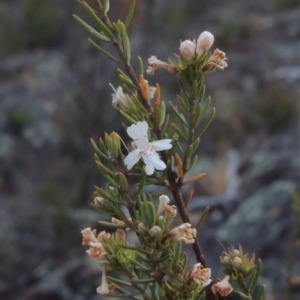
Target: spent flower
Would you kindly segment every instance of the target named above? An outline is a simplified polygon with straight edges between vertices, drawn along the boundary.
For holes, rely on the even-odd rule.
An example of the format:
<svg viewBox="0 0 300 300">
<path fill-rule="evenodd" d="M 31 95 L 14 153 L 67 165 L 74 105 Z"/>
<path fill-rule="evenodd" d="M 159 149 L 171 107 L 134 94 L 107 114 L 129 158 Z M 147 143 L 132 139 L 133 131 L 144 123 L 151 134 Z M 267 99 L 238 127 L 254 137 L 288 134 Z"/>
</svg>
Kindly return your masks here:
<svg viewBox="0 0 300 300">
<path fill-rule="evenodd" d="M 177 227 L 173 228 L 170 232 L 171 235 L 175 235 L 177 239 L 182 241 L 186 244 L 192 244 L 195 242 L 196 234 L 196 230 L 195 228 L 191 228 L 191 224 L 189 223 L 183 223 L 183 224 Z"/>
<path fill-rule="evenodd" d="M 168 196 L 164 195 L 161 195 L 159 198 L 159 206 L 157 212 L 158 215 L 163 213 L 172 217 L 175 217 L 177 212 L 175 206 L 173 206 L 169 205 L 170 200 Z"/>
<path fill-rule="evenodd" d="M 151 56 L 148 60 L 149 65 L 147 70 L 147 74 L 152 75 L 154 75 L 155 70 L 158 69 L 164 69 L 171 73 L 177 73 L 177 69 L 172 65 L 162 61 L 156 58 L 158 57 L 154 56 Z"/>
<path fill-rule="evenodd" d="M 227 275 L 223 278 L 223 280 L 217 283 L 212 285 L 212 288 L 211 288 L 214 294 L 218 293 L 223 297 L 228 296 L 230 292 L 231 293 L 233 289 L 230 283 L 229 282 L 230 277 L 231 276 Z"/>
<path fill-rule="evenodd" d="M 204 287 L 208 285 L 209 285 L 212 280 L 210 279 L 211 277 L 211 269 L 209 268 L 203 268 L 201 264 L 202 263 L 199 263 L 195 264 L 192 271 L 190 275 L 190 279 L 191 279 L 197 283 L 199 286 L 200 284 Z"/>
</svg>

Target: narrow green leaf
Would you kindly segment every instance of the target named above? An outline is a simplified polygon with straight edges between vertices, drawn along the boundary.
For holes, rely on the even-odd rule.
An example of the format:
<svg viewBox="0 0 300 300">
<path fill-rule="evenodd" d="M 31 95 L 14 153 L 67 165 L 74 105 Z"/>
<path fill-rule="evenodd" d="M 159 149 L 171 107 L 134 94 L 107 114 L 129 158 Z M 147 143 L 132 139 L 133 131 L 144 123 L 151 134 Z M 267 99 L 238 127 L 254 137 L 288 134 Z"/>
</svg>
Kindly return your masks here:
<svg viewBox="0 0 300 300">
<path fill-rule="evenodd" d="M 263 300 L 264 299 L 263 294 L 264 296 L 265 287 L 264 283 L 261 287 L 261 288 L 256 298 L 256 300 Z"/>
<path fill-rule="evenodd" d="M 139 111 L 145 114 L 148 114 L 148 111 L 146 109 L 139 100 L 137 96 L 138 95 L 133 95 L 132 98 L 137 107 L 138 110 L 141 110 Z"/>
<path fill-rule="evenodd" d="M 100 28 L 106 36 L 107 37 L 111 40 L 115 39 L 114 38 L 114 35 L 110 30 L 98 17 L 91 7 L 84 1 L 83 0 L 82 5 L 86 11 L 89 15 Z"/>
<path fill-rule="evenodd" d="M 145 183 L 146 175 L 144 167 L 143 167 L 142 171 L 140 175 L 140 181 L 136 186 L 135 196 L 136 196 L 140 195 Z"/>
<path fill-rule="evenodd" d="M 256 270 L 254 272 L 250 281 L 249 288 L 250 293 L 254 293 L 253 292 L 258 282 L 262 269 L 262 260 L 260 259 L 258 259 L 257 262 Z"/>
<path fill-rule="evenodd" d="M 177 126 L 173 123 L 171 123 L 171 128 L 173 128 L 176 133 L 187 142 L 188 142 L 188 139 Z"/>
<path fill-rule="evenodd" d="M 98 32 L 93 28 L 76 15 L 73 14 L 73 17 L 76 22 L 85 30 L 89 33 L 96 38 L 100 39 L 102 41 L 106 42 L 110 42 L 110 39 L 108 38 L 104 35 Z"/>
<path fill-rule="evenodd" d="M 98 221 L 98 223 L 106 227 L 116 229 L 124 229 L 128 227 L 127 225 L 118 224 L 104 221 Z"/>
<path fill-rule="evenodd" d="M 114 283 L 125 286 L 132 287 L 132 284 L 128 282 L 112 277 L 108 276 L 106 278 L 109 280 L 107 281 Z"/>
<path fill-rule="evenodd" d="M 153 278 L 149 278 L 147 279 L 136 279 L 132 280 L 136 283 L 138 283 L 145 284 L 155 282 L 155 279 Z"/>
<path fill-rule="evenodd" d="M 117 173 L 115 172 L 113 172 L 102 164 L 100 161 L 96 161 L 96 165 L 99 170 L 102 174 L 107 174 L 109 176 L 113 177 L 117 177 Z"/>
<path fill-rule="evenodd" d="M 126 28 L 128 28 L 128 27 L 130 23 L 134 12 L 136 1 L 137 0 L 131 0 L 128 12 L 125 23 Z"/>
<path fill-rule="evenodd" d="M 97 154 L 107 161 L 110 161 L 109 157 L 102 152 L 97 146 L 93 139 L 91 139 L 91 143 L 94 150 Z"/>
<path fill-rule="evenodd" d="M 184 99 L 184 98 L 178 95 L 177 98 L 178 101 L 183 108 L 186 112 L 189 112 L 190 108 L 189 110 L 189 105 Z"/>
<path fill-rule="evenodd" d="M 192 156 L 198 149 L 198 147 L 200 142 L 200 138 L 198 138 L 194 140 L 192 144 L 193 148 Z"/>
<path fill-rule="evenodd" d="M 211 99 L 212 98 L 208 97 L 202 110 L 201 117 L 205 114 L 210 105 L 211 101 Z"/>
<path fill-rule="evenodd" d="M 195 110 L 195 114 L 194 117 L 192 121 L 192 126 L 195 127 L 197 126 L 201 119 L 202 115 L 202 105 L 200 103 L 196 106 Z"/>
<path fill-rule="evenodd" d="M 170 100 L 169 103 L 173 111 L 176 115 L 187 128 L 189 127 L 187 123 L 182 114 L 180 114 L 178 110 L 173 104 Z"/>
<path fill-rule="evenodd" d="M 143 213 L 145 221 L 146 222 L 148 227 L 151 228 L 155 225 L 157 216 L 155 208 L 152 202 L 145 200 L 147 201 L 143 201 Z"/>
<path fill-rule="evenodd" d="M 216 110 L 217 109 L 213 108 L 211 113 L 208 119 L 204 124 L 200 130 L 196 135 L 194 141 L 197 137 L 198 139 L 207 128 L 210 124 L 212 121 L 215 115 L 216 111 Z"/>
<path fill-rule="evenodd" d="M 125 111 L 120 110 L 121 115 L 128 121 L 132 124 L 136 124 L 138 122 L 138 118 L 137 117 L 132 115 L 130 116 L 124 112 Z"/>
<path fill-rule="evenodd" d="M 188 166 L 187 167 L 188 171 L 190 171 L 195 165 L 198 159 L 198 156 L 196 155 L 192 158 L 194 159 L 191 159 Z"/>
<path fill-rule="evenodd" d="M 139 56 L 138 55 L 138 59 L 139 65 L 140 75 L 144 75 L 144 70 L 142 58 Z"/>
<path fill-rule="evenodd" d="M 164 102 L 165 101 L 161 101 L 160 108 L 160 121 L 161 119 L 159 126 L 162 126 L 165 120 L 166 114 L 166 106 Z"/>
<path fill-rule="evenodd" d="M 170 116 L 171 115 L 167 114 L 164 121 L 164 124 L 162 124 L 162 131 L 164 134 L 166 130 L 168 125 L 169 125 L 169 122 Z"/>
<path fill-rule="evenodd" d="M 208 213 L 210 208 L 211 207 L 207 206 L 202 213 L 200 218 L 195 227 L 197 230 L 198 230 L 204 221 L 207 216 Z"/>
<path fill-rule="evenodd" d="M 108 10 L 109 12 L 110 6 L 110 0 L 103 0 L 103 10 L 104 14 L 107 14 Z"/>
<path fill-rule="evenodd" d="M 94 42 L 93 40 L 89 39 L 88 38 L 88 42 L 95 48 L 102 53 L 115 62 L 119 64 L 122 64 L 122 62 L 108 52 Z"/>
<path fill-rule="evenodd" d="M 199 87 L 200 92 L 199 97 L 198 103 L 201 103 L 203 99 L 205 92 L 205 85 L 203 85 L 203 80 L 202 80 Z"/>
<path fill-rule="evenodd" d="M 119 74 L 119 78 L 121 79 L 123 83 L 128 85 L 134 88 L 136 88 L 135 84 L 130 80 L 132 79 L 128 79 L 130 78 L 126 76 L 126 77 L 121 74 Z"/>
<path fill-rule="evenodd" d="M 126 62 L 129 63 L 131 59 L 131 54 L 130 43 L 126 28 L 124 24 L 120 21 L 119 20 L 118 24 L 121 29 L 122 44 L 125 58 Z"/>
<path fill-rule="evenodd" d="M 192 90 L 191 95 L 192 99 L 196 99 L 196 98 L 198 94 L 198 85 L 197 80 L 194 80 L 192 84 Z"/>
<path fill-rule="evenodd" d="M 99 140 L 99 148 L 101 151 L 102 152 L 107 156 L 108 156 L 108 154 L 105 144 L 101 138 Z"/>
<path fill-rule="evenodd" d="M 132 264 L 136 265 L 137 266 L 143 271 L 151 271 L 151 269 L 149 269 L 141 263 L 138 261 L 134 259 L 131 259 Z M 133 279 L 136 280 L 138 279 Z"/>
</svg>

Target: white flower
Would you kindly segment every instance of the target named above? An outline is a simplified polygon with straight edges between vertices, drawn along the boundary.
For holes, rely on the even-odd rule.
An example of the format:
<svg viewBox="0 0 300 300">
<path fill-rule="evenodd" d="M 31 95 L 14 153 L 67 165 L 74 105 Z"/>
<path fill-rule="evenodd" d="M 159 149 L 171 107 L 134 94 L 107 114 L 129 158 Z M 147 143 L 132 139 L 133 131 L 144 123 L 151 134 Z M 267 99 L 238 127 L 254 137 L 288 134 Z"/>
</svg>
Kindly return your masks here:
<svg viewBox="0 0 300 300">
<path fill-rule="evenodd" d="M 116 284 L 108 284 L 107 282 L 106 275 L 106 271 L 105 266 L 103 266 L 102 277 L 101 287 L 100 285 L 97 289 L 97 293 L 103 295 L 111 294 L 116 287 Z"/>
<path fill-rule="evenodd" d="M 197 44 L 196 51 L 198 55 L 202 55 L 202 54 L 207 52 L 211 47 L 213 44 L 214 40 L 214 36 L 209 32 L 207 31 L 205 31 L 201 33 L 197 41 Z"/>
<path fill-rule="evenodd" d="M 122 87 L 120 86 L 116 89 L 114 88 L 112 84 L 110 84 L 115 93 L 116 94 L 112 94 L 112 104 L 115 106 L 119 105 L 124 108 L 128 108 L 130 105 L 130 99 L 129 95 L 124 93 Z"/>
<path fill-rule="evenodd" d="M 229 282 L 230 276 L 228 275 L 224 277 L 223 280 L 217 283 L 212 285 L 212 288 L 211 288 L 214 294 L 219 293 L 222 297 L 228 296 L 229 293 L 232 292 L 233 289 L 230 283 Z"/>
<path fill-rule="evenodd" d="M 202 284 L 204 287 L 208 285 L 209 285 L 212 280 L 210 279 L 211 275 L 211 269 L 209 268 L 202 268 L 201 263 L 198 263 L 194 265 L 194 266 L 190 276 L 192 280 L 194 280 L 198 285 Z"/>
<path fill-rule="evenodd" d="M 184 40 L 186 41 L 181 42 L 179 50 L 180 50 L 180 54 L 185 58 L 188 59 L 192 59 L 195 54 L 196 46 L 197 45 L 193 42 L 189 40 Z"/>
<path fill-rule="evenodd" d="M 175 67 L 156 58 L 158 57 L 155 56 L 151 56 L 148 60 L 149 65 L 147 70 L 147 74 L 152 75 L 154 75 L 155 70 L 158 69 L 164 69 L 171 73 L 176 73 L 177 71 Z"/>
<path fill-rule="evenodd" d="M 143 121 L 133 125 L 127 128 L 128 135 L 132 138 L 136 148 L 128 154 L 125 160 L 125 164 L 129 170 L 142 158 L 146 166 L 145 170 L 147 175 L 153 174 L 155 169 L 158 170 L 163 170 L 166 168 L 166 164 L 161 160 L 159 156 L 156 152 L 172 148 L 171 139 L 166 139 L 150 142 L 148 138 L 148 126 L 147 122 Z"/>
</svg>

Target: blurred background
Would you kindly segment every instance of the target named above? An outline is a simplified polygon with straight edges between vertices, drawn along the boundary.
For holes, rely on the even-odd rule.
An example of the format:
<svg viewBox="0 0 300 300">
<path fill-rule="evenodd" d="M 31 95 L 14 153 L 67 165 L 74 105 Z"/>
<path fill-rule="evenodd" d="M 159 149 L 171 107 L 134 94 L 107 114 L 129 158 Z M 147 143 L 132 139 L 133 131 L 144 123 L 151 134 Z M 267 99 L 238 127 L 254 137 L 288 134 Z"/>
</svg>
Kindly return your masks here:
<svg viewBox="0 0 300 300">
<path fill-rule="evenodd" d="M 91 300 L 100 299 L 95 290 L 102 280 L 97 265 L 88 258 L 81 244 L 80 231 L 86 227 L 99 228 L 97 222 L 101 216 L 89 207 L 94 185 L 102 186 L 103 181 L 94 164 L 89 138 L 98 139 L 105 132 L 117 131 L 123 134 L 118 113 L 111 105 L 111 90 L 108 83 L 119 85 L 114 64 L 88 45 L 87 34 L 72 20 L 72 12 L 88 20 L 82 8 L 72 0 L 0 0 L 0 211 L 0 300 L 38 300 L 42 299 L 73 300 Z M 133 63 L 137 67 L 136 55 L 141 55 L 146 66 L 148 57 L 155 54 L 160 60 L 174 59 L 174 53 L 178 53 L 180 39 L 196 39 L 205 29 L 215 34 L 215 46 L 227 54 L 229 66 L 225 71 L 218 71 L 206 77 L 206 93 L 211 96 L 218 113 L 213 123 L 203 137 L 200 145 L 199 160 L 194 172 L 207 172 L 207 177 L 195 186 L 195 199 L 191 206 L 192 216 L 196 221 L 206 204 L 211 206 L 211 214 L 199 233 L 201 245 L 215 278 L 221 275 L 219 256 L 222 250 L 220 242 L 226 247 L 241 244 L 247 252 L 254 253 L 263 259 L 264 265 L 262 281 L 267 284 L 267 299 L 300 299 L 300 218 L 291 207 L 298 200 L 296 191 L 300 192 L 300 4 L 298 0 L 212 0 L 208 1 L 182 0 L 140 0 L 130 28 Z M 152 85 L 159 81 L 162 89 L 163 100 L 176 102 L 177 84 L 174 76 L 158 71 L 155 76 L 147 78 Z M 114 20 L 125 17 L 128 7 L 128 0 L 112 0 L 110 17 Z M 113 48 L 108 45 L 107 50 L 114 52 Z"/>
</svg>

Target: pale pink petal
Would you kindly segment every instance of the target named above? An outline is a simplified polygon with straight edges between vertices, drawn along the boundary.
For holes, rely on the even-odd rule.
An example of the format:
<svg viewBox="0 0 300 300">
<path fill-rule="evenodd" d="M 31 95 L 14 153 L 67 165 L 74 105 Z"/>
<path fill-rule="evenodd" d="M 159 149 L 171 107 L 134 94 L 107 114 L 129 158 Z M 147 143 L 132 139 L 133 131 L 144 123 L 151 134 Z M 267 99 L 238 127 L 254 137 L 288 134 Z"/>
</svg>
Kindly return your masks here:
<svg viewBox="0 0 300 300">
<path fill-rule="evenodd" d="M 125 165 L 126 165 L 128 170 L 129 170 L 139 161 L 142 156 L 140 152 L 140 149 L 136 149 L 134 150 L 127 155 L 125 159 Z"/>
</svg>

